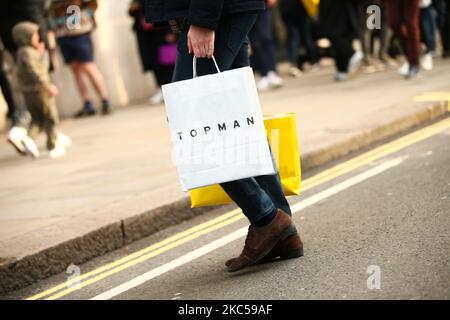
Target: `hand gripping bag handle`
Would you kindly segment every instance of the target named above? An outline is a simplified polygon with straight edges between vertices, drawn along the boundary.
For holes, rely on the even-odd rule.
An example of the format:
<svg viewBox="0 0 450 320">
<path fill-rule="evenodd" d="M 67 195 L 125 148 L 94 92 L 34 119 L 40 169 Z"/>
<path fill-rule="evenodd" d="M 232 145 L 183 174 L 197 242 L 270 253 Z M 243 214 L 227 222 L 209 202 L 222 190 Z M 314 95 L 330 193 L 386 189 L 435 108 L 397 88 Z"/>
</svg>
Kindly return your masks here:
<svg viewBox="0 0 450 320">
<path fill-rule="evenodd" d="M 197 76 L 197 59 L 194 55 L 193 60 L 193 78 L 196 78 Z M 213 55 L 212 58 L 213 61 L 215 66 L 218 73 L 222 73 L 221 72 L 215 59 Z"/>
</svg>

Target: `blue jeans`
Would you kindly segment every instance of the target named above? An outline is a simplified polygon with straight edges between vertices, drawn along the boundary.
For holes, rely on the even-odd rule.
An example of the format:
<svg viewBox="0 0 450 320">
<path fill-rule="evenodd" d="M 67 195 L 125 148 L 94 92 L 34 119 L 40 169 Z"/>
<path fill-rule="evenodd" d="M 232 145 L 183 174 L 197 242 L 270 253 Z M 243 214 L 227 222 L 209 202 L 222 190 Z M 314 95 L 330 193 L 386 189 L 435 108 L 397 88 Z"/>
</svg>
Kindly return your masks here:
<svg viewBox="0 0 450 320">
<path fill-rule="evenodd" d="M 275 213 L 278 207 L 291 215 L 291 211 L 281 185 L 279 174 L 244 179 L 220 184 L 225 191 L 242 210 L 251 223 L 253 223 L 263 218 L 267 215 Z M 214 55 L 219 67 L 223 71 L 242 67 L 249 66 L 248 45 L 248 33 L 252 27 L 257 17 L 257 13 L 238 13 L 240 14 L 227 15 L 222 18 L 216 31 L 215 38 L 215 48 Z M 193 78 L 192 61 L 193 56 L 188 53 L 187 40 L 187 34 L 189 26 L 185 24 L 180 35 L 178 45 L 178 56 L 173 78 L 174 82 Z M 197 71 L 199 76 L 209 74 L 216 73 L 213 62 L 208 59 L 197 59 Z"/>
<path fill-rule="evenodd" d="M 436 21 L 434 9 L 431 5 L 428 7 L 420 9 L 420 24 L 427 49 L 427 52 L 434 52 L 436 49 Z"/>
<path fill-rule="evenodd" d="M 433 0 L 433 5 L 437 13 L 437 21 L 441 36 L 441 39 L 444 52 L 444 56 L 445 54 L 450 55 L 450 0 Z"/>
<path fill-rule="evenodd" d="M 301 44 L 306 50 L 307 59 L 310 64 L 314 64 L 318 62 L 318 54 L 312 32 L 313 25 L 311 19 L 308 15 L 303 5 L 300 1 L 296 1 L 296 11 L 288 11 L 282 12 L 282 18 L 286 27 L 287 31 L 288 54 L 290 62 L 297 65 L 299 56 L 298 38 L 300 35 Z"/>
<path fill-rule="evenodd" d="M 273 15 L 271 10 L 267 9 L 259 14 L 249 34 L 249 36 L 253 51 L 252 56 L 252 65 L 260 72 L 262 76 L 267 76 L 268 72 L 276 70 L 276 50 L 274 42 L 273 29 Z"/>
<path fill-rule="evenodd" d="M 282 12 L 282 18 L 286 29 L 287 35 L 287 49 L 288 59 L 292 64 L 296 66 L 298 65 L 299 51 L 299 40 L 298 42 L 299 34 L 297 24 L 295 20 L 290 12 Z"/>
</svg>

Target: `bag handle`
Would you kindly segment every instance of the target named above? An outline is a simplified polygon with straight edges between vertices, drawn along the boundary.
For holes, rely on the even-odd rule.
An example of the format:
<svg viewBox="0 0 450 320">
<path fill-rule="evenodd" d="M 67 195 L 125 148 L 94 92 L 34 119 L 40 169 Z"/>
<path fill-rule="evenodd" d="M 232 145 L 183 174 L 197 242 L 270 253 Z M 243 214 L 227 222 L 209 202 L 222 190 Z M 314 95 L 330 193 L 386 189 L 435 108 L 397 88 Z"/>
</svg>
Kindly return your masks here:
<svg viewBox="0 0 450 320">
<path fill-rule="evenodd" d="M 194 55 L 193 60 L 193 78 L 196 78 L 197 76 L 197 59 Z M 221 72 L 215 59 L 213 55 L 212 58 L 213 61 L 215 66 L 218 73 L 222 73 Z"/>
</svg>

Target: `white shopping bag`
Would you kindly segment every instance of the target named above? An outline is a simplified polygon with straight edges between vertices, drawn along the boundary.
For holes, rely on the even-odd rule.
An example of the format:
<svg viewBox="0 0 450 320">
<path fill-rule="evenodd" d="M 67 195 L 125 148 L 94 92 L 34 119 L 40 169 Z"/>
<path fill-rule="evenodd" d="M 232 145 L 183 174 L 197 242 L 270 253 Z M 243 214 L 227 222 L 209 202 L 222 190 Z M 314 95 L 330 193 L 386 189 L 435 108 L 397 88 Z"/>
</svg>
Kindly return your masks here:
<svg viewBox="0 0 450 320">
<path fill-rule="evenodd" d="M 173 83 L 162 86 L 163 93 L 174 149 L 174 159 L 178 169 L 183 191 L 220 183 L 256 176 L 274 174 L 275 170 L 267 139 L 253 73 L 251 67 L 245 67 L 224 72 L 220 71 L 214 58 L 212 59 L 219 73 L 197 77 L 196 73 L 196 59 L 193 58 L 193 79 Z"/>
</svg>

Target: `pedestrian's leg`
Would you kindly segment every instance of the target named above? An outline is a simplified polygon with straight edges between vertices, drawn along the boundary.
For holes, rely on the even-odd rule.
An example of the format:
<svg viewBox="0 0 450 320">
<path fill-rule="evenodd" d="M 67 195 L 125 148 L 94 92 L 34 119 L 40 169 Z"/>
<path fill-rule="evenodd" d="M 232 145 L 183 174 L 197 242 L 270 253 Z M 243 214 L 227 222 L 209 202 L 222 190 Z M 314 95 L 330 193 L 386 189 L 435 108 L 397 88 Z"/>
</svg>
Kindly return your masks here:
<svg viewBox="0 0 450 320">
<path fill-rule="evenodd" d="M 388 16 L 388 21 L 389 25 L 394 32 L 394 33 L 400 41 L 402 48 L 403 52 L 408 60 L 409 63 L 408 55 L 409 56 L 408 50 L 409 48 L 408 36 L 404 27 L 403 22 L 403 0 L 386 0 L 385 4 Z"/>
<path fill-rule="evenodd" d="M 435 52 L 436 50 L 436 33 L 437 29 L 436 18 L 436 14 L 434 8 L 431 6 L 427 8 L 429 18 L 428 19 L 429 26 L 430 30 L 429 49 L 430 52 Z"/>
<path fill-rule="evenodd" d="M 3 59 L 4 53 L 2 50 L 0 53 L 0 85 L 3 96 L 7 105 L 7 118 L 11 120 L 13 126 L 17 125 L 17 117 L 16 119 L 17 113 L 17 109 L 16 105 L 9 81 L 3 67 L 4 65 L 4 61 Z"/>
<path fill-rule="evenodd" d="M 260 176 L 255 178 L 260 187 L 268 194 L 275 206 L 277 208 L 281 209 L 287 213 L 292 215 L 291 209 L 283 191 L 280 178 L 279 173 L 274 175 L 270 175 Z"/>
<path fill-rule="evenodd" d="M 42 123 L 36 119 L 33 119 L 33 117 L 30 123 L 28 131 L 28 135 L 31 139 L 35 140 L 38 136 L 43 130 L 43 123 Z"/>
<path fill-rule="evenodd" d="M 445 5 L 445 17 L 443 25 L 444 25 L 442 36 L 442 42 L 444 53 L 443 57 L 449 57 L 450 55 L 450 0 L 446 0 Z"/>
<path fill-rule="evenodd" d="M 436 25 L 434 13 L 432 6 L 428 6 L 430 7 L 420 9 L 420 28 L 423 33 L 426 46 L 426 53 L 434 52 L 436 48 L 436 40 L 435 36 L 436 30 Z"/>
<path fill-rule="evenodd" d="M 272 19 L 272 13 L 269 9 L 260 13 L 256 22 L 253 28 L 249 34 L 250 41 L 252 46 L 252 60 L 254 60 L 257 68 L 263 77 L 267 75 L 270 71 L 275 71 L 276 67 L 275 49 L 273 40 Z"/>
<path fill-rule="evenodd" d="M 43 131 L 44 127 L 43 126 L 44 120 L 43 111 L 42 113 L 40 94 L 39 92 L 33 92 L 24 94 L 24 99 L 31 117 L 31 119 L 28 132 L 28 136 L 33 140 Z"/>
<path fill-rule="evenodd" d="M 108 93 L 104 78 L 97 66 L 94 62 L 84 62 L 80 64 L 82 69 L 85 72 L 93 85 L 98 95 L 102 101 L 102 113 L 105 115 L 110 113 L 110 102 L 108 97 Z"/>
<path fill-rule="evenodd" d="M 57 131 L 57 127 L 59 123 L 59 116 L 54 97 L 44 97 L 43 100 L 45 104 L 43 105 L 44 109 L 44 128 L 47 135 L 47 150 L 51 150 L 55 148 L 57 139 L 58 132 Z"/>
<path fill-rule="evenodd" d="M 313 38 L 312 31 L 312 27 L 311 20 L 306 11 L 302 3 L 299 0 L 298 4 L 299 10 L 299 14 L 298 23 L 300 35 L 302 42 L 306 49 L 308 60 L 311 65 L 318 63 L 318 55 L 316 46 Z"/>
<path fill-rule="evenodd" d="M 104 78 L 102 74 L 95 63 L 93 62 L 82 62 L 84 63 L 80 63 L 80 67 L 85 73 L 88 77 L 93 85 L 97 93 L 102 100 L 107 100 L 108 98 L 108 93 Z"/>
<path fill-rule="evenodd" d="M 164 83 L 164 75 L 161 67 L 158 67 L 153 70 L 157 85 L 159 88 L 166 83 Z"/>
<path fill-rule="evenodd" d="M 420 36 L 419 19 L 420 11 L 419 4 L 419 0 L 408 0 L 406 3 L 404 0 L 403 5 L 402 18 L 404 22 L 407 32 L 407 53 L 409 62 L 411 66 L 419 66 L 420 50 Z"/>
<path fill-rule="evenodd" d="M 333 49 L 335 53 L 336 69 L 337 67 L 338 72 L 347 73 L 348 71 L 348 67 L 349 61 L 353 54 L 354 54 L 354 50 L 352 46 L 352 41 L 351 37 L 347 36 L 334 36 L 331 40 Z"/>
<path fill-rule="evenodd" d="M 164 65 L 160 65 L 156 67 L 155 67 L 153 71 L 157 84 L 157 88 L 155 92 L 150 98 L 150 104 L 154 105 L 162 103 L 164 101 L 161 87 L 166 84 L 170 83 L 172 78 L 173 72 L 173 67 Z"/>
<path fill-rule="evenodd" d="M 364 58 L 365 63 L 368 63 L 368 54 L 369 56 L 368 48 L 366 40 L 366 22 L 365 24 L 366 8 L 363 4 L 357 1 L 353 2 L 349 1 L 346 4 L 348 10 L 348 16 L 351 28 L 356 35 L 360 43 Z"/>
<path fill-rule="evenodd" d="M 383 61 L 384 61 L 387 54 L 388 42 L 388 35 L 389 29 L 388 25 L 386 9 L 384 5 L 381 9 L 381 30 L 379 30 L 379 39 L 380 43 L 379 54 L 379 59 Z"/>
<path fill-rule="evenodd" d="M 91 100 L 89 93 L 88 86 L 88 78 L 87 76 L 81 67 L 81 64 L 77 62 L 73 62 L 68 65 L 71 69 L 75 79 L 78 91 L 84 103 Z"/>
<path fill-rule="evenodd" d="M 298 41 L 299 33 L 298 35 L 297 25 L 291 13 L 285 11 L 282 15 L 283 21 L 285 25 L 287 33 L 287 44 L 288 58 L 293 66 L 298 66 Z"/>
<path fill-rule="evenodd" d="M 28 92 L 24 94 L 24 99 L 31 117 L 31 121 L 29 126 L 28 135 L 22 139 L 22 144 L 27 152 L 33 155 L 36 159 L 39 155 L 39 151 L 34 140 L 35 140 L 40 133 L 44 128 L 44 118 L 42 110 L 41 97 L 41 92 Z"/>
<path fill-rule="evenodd" d="M 432 0 L 432 5 L 436 12 L 437 24 L 437 26 L 442 38 L 442 34 L 445 26 L 445 4 L 446 0 Z"/>
</svg>

